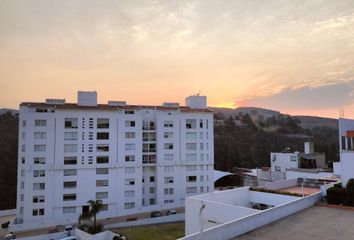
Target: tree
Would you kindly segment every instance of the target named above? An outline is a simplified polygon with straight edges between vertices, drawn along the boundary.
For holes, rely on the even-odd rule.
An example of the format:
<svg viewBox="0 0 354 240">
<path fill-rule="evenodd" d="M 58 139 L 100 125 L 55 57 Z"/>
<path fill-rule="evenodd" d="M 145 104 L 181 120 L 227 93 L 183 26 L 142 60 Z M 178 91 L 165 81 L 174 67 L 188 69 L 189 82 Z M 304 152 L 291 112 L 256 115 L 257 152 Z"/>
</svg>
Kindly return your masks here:
<svg viewBox="0 0 354 240">
<path fill-rule="evenodd" d="M 346 205 L 350 206 L 354 206 L 354 179 L 352 178 L 350 179 L 349 179 L 346 185 L 346 191 L 345 189 L 347 199 L 346 204 Z"/>
<path fill-rule="evenodd" d="M 90 216 L 92 216 L 94 220 L 94 229 L 96 229 L 96 218 L 97 212 L 98 214 L 103 207 L 103 205 L 102 200 L 89 200 L 88 203 L 90 206 Z"/>
</svg>

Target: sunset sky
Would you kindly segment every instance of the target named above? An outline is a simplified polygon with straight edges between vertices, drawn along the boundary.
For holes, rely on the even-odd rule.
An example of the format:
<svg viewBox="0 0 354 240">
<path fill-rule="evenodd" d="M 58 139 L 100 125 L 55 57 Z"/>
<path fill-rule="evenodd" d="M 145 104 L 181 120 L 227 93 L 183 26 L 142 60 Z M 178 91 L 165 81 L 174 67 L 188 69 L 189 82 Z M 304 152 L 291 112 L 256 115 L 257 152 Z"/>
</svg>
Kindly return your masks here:
<svg viewBox="0 0 354 240">
<path fill-rule="evenodd" d="M 69 102 L 76 102 L 76 90 L 97 90 L 100 104 L 111 100 L 124 100 L 131 104 L 158 104 L 168 101 L 177 101 L 184 104 L 184 97 L 200 92 L 208 97 L 208 105 L 224 107 L 251 106 L 269 108 L 286 113 L 338 117 L 340 107 L 344 108 L 346 117 L 354 118 L 354 0 L 348 0 L 204 0 L 172 1 L 75 0 L 0 0 L 0 107 L 17 108 L 21 101 L 42 101 L 46 98 L 64 98 Z"/>
</svg>

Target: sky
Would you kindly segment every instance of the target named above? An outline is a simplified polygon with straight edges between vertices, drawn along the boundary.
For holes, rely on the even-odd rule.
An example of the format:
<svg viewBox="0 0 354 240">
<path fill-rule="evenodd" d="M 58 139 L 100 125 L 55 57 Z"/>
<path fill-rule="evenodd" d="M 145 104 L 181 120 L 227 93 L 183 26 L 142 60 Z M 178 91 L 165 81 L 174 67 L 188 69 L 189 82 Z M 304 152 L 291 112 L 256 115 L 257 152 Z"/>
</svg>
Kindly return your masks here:
<svg viewBox="0 0 354 240">
<path fill-rule="evenodd" d="M 96 90 L 100 104 L 110 100 L 123 100 L 130 104 L 140 104 L 155 105 L 164 102 L 180 102 L 183 106 L 185 97 L 198 93 L 208 96 L 208 106 L 227 107 L 252 106 L 272 109 L 291 114 L 338 117 L 340 108 L 344 109 L 345 117 L 354 118 L 354 0 L 270 0 L 190 0 L 186 1 L 126 0 L 0 0 L 0 108 L 17 108 L 22 101 L 42 101 L 46 98 L 65 98 L 67 102 L 76 102 L 77 90 Z"/>
</svg>

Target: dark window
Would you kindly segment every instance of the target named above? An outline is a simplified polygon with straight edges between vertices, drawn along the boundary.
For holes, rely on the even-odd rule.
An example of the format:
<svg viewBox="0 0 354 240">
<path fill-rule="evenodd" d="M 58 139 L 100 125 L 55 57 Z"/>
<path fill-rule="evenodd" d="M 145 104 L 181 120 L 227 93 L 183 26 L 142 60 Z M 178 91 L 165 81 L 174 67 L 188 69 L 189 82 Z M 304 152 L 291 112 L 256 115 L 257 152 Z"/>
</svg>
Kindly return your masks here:
<svg viewBox="0 0 354 240">
<path fill-rule="evenodd" d="M 64 157 L 64 165 L 76 165 L 77 163 L 77 157 Z"/>
<path fill-rule="evenodd" d="M 97 156 L 96 159 L 96 163 L 99 164 L 105 164 L 109 163 L 109 157 L 107 156 Z"/>
<path fill-rule="evenodd" d="M 98 132 L 97 135 L 97 140 L 105 140 L 109 139 L 109 133 L 107 132 Z"/>
</svg>

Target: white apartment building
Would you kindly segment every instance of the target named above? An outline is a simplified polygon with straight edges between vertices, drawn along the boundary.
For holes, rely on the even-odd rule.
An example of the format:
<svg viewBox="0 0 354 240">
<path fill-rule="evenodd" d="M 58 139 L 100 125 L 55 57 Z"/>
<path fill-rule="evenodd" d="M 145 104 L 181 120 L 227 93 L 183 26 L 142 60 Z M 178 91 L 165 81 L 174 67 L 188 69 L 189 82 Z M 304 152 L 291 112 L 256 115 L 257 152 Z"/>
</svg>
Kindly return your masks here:
<svg viewBox="0 0 354 240">
<path fill-rule="evenodd" d="M 348 119 L 340 118 L 338 123 L 339 125 L 339 134 L 340 156 L 340 162 L 333 166 L 337 169 L 337 171 L 341 172 L 342 186 L 345 187 L 347 182 L 350 178 L 354 178 L 354 120 Z"/>
<path fill-rule="evenodd" d="M 213 192 L 213 166 L 214 162 L 213 135 L 213 113 L 207 109 L 206 96 L 191 96 L 186 98 L 186 106 L 181 106 L 177 103 L 165 103 L 161 106 L 145 106 L 129 105 L 121 101 L 110 101 L 106 104 L 97 104 L 97 92 L 78 92 L 78 103 L 66 103 L 64 99 L 48 99 L 43 103 L 25 102 L 20 104 L 17 209 L 17 224 L 63 224 L 67 222 L 76 222 L 80 214 L 89 210 L 88 200 L 102 199 L 104 207 L 97 217 L 104 218 L 183 206 L 186 197 L 203 193 Z"/>
</svg>

